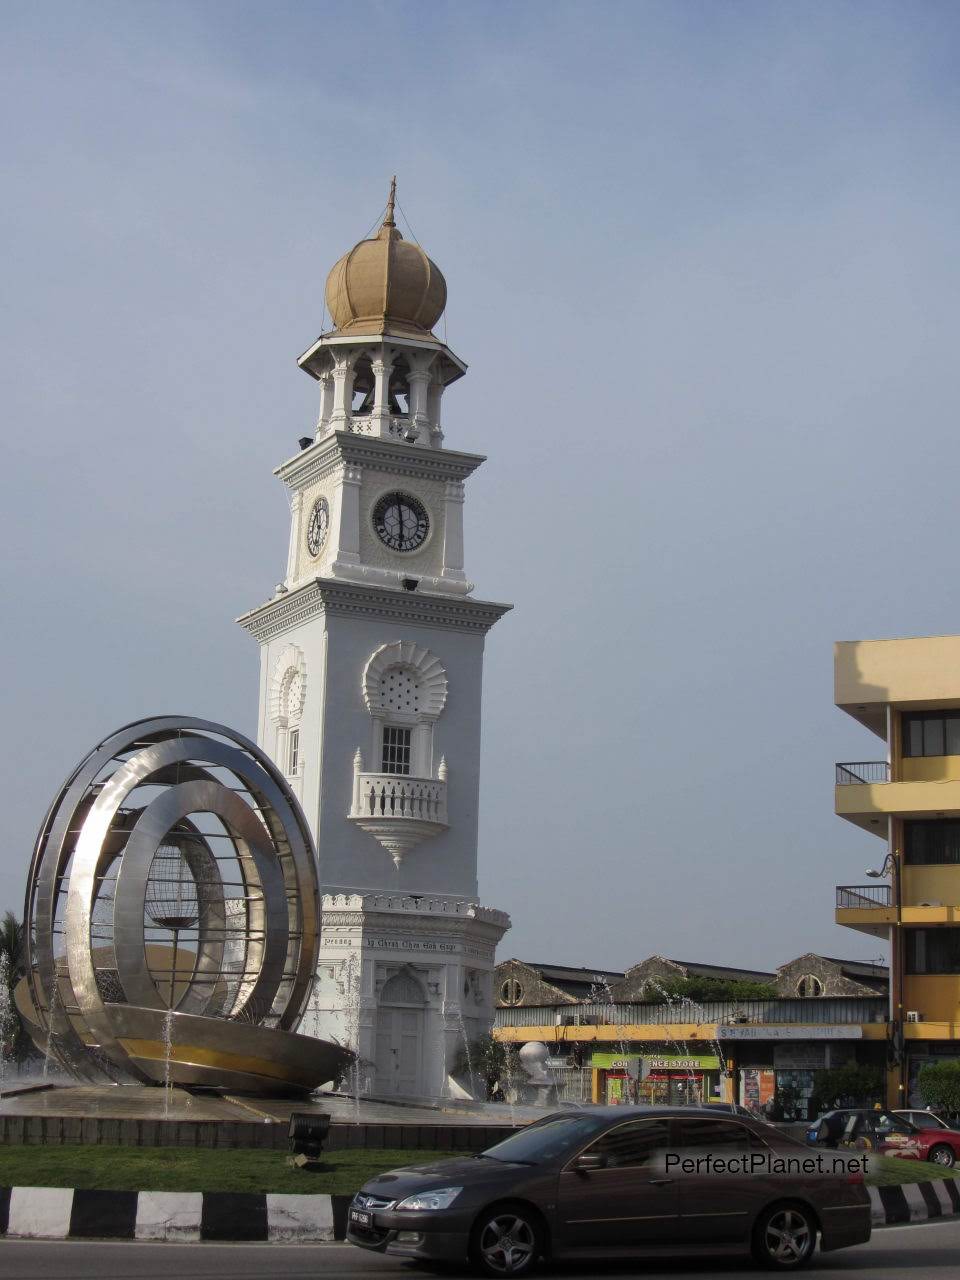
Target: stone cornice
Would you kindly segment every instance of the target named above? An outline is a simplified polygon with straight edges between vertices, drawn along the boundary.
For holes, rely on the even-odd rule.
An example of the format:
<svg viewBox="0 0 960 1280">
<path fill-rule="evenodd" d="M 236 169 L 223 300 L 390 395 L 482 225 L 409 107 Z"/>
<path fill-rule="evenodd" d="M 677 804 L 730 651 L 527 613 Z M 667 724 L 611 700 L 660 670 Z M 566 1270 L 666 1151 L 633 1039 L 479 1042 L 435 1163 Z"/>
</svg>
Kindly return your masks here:
<svg viewBox="0 0 960 1280">
<path fill-rule="evenodd" d="M 418 337 L 386 332 L 381 328 L 366 334 L 342 334 L 335 330 L 322 333 L 316 340 L 298 359 L 298 366 L 314 378 L 321 376 L 313 366 L 318 353 L 325 349 L 387 345 L 393 347 L 435 352 L 455 370 L 452 380 L 463 375 L 468 368 L 467 364 L 444 343 L 431 334 Z"/>
<path fill-rule="evenodd" d="M 382 915 L 378 913 L 364 913 L 356 915 L 348 912 L 322 912 L 321 938 L 329 938 L 328 930 L 348 928 L 360 930 L 360 936 L 374 934 L 401 939 L 411 937 L 485 942 L 495 947 L 510 925 L 472 918 L 405 917 L 401 919 L 394 915 Z"/>
<path fill-rule="evenodd" d="M 292 489 L 299 490 L 325 477 L 342 465 L 369 467 L 402 476 L 447 481 L 463 481 L 486 460 L 484 456 L 443 449 L 435 449 L 345 432 L 335 432 L 321 438 L 276 468 L 274 474 Z"/>
<path fill-rule="evenodd" d="M 443 597 L 317 578 L 295 590 L 285 593 L 237 618 L 237 623 L 262 644 L 321 614 L 375 618 L 395 623 L 446 629 L 463 632 L 486 633 L 512 606 L 508 604 L 475 600 L 463 597 Z"/>
</svg>

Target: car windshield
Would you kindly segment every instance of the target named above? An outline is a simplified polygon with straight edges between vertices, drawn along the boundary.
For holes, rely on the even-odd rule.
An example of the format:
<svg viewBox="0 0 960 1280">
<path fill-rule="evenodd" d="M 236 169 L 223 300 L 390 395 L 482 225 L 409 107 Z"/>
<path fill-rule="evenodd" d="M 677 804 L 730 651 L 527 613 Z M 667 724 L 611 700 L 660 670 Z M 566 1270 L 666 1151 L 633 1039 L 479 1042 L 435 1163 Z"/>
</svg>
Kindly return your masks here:
<svg viewBox="0 0 960 1280">
<path fill-rule="evenodd" d="M 547 1118 L 507 1138 L 484 1151 L 482 1155 L 504 1162 L 539 1164 L 563 1157 L 591 1138 L 609 1122 L 602 1116 L 581 1114 L 559 1115 Z"/>
</svg>

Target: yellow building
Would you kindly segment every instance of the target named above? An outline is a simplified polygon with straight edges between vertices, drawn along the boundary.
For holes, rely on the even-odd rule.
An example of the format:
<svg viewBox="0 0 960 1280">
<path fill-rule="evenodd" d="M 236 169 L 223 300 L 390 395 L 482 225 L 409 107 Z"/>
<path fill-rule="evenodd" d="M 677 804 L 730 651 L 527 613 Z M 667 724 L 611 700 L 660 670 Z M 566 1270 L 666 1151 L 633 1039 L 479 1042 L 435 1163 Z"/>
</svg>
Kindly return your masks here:
<svg viewBox="0 0 960 1280">
<path fill-rule="evenodd" d="M 835 646 L 835 702 L 874 735 L 877 759 L 836 765 L 836 813 L 882 840 L 867 884 L 838 886 L 835 919 L 840 924 L 889 941 L 891 984 L 889 1038 L 888 1104 L 916 1103 L 916 1078 L 927 1061 L 960 1056 L 960 635 L 889 640 L 842 642 Z"/>
</svg>

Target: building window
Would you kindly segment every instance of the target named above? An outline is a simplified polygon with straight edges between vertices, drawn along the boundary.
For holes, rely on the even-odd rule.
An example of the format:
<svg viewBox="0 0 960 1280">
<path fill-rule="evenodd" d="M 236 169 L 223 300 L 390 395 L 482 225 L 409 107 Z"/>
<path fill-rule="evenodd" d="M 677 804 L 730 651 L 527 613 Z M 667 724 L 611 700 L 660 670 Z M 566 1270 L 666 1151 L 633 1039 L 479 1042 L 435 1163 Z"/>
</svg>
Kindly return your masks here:
<svg viewBox="0 0 960 1280">
<path fill-rule="evenodd" d="M 383 730 L 382 751 L 382 773 L 405 775 L 410 775 L 412 729 L 386 725 Z"/>
<path fill-rule="evenodd" d="M 905 713 L 902 718 L 902 752 L 904 757 L 960 755 L 960 712 Z"/>
<path fill-rule="evenodd" d="M 939 820 L 907 820 L 904 824 L 904 862 L 910 865 L 960 864 L 960 819 Z"/>
<path fill-rule="evenodd" d="M 805 974 L 798 979 L 795 990 L 798 997 L 803 998 L 812 998 L 821 996 L 823 993 L 823 983 L 817 976 L 810 974 Z"/>
<path fill-rule="evenodd" d="M 297 773 L 299 764 L 299 729 L 294 729 L 289 732 L 288 747 L 288 775 L 294 775 Z"/>
<path fill-rule="evenodd" d="M 515 979 L 508 979 L 502 983 L 500 990 L 501 1004 L 510 1006 L 519 1004 L 523 996 L 523 988 L 519 981 Z"/>
<path fill-rule="evenodd" d="M 914 975 L 937 974 L 960 974 L 960 927 L 943 927 L 939 928 L 911 928 L 906 931 L 906 973 Z"/>
</svg>

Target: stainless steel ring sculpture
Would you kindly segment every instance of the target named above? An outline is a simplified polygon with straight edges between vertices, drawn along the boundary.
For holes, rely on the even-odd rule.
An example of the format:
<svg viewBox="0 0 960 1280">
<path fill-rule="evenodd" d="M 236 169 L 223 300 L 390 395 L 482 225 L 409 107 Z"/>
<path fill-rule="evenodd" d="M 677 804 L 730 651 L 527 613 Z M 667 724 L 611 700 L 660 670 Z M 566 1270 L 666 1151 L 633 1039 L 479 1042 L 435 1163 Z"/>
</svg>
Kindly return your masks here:
<svg viewBox="0 0 960 1280">
<path fill-rule="evenodd" d="M 27 993 L 34 1038 L 75 1076 L 87 1079 L 204 1085 L 271 1093 L 308 1090 L 339 1076 L 351 1055 L 335 1044 L 294 1034 L 311 992 L 319 946 L 319 886 L 316 853 L 304 815 L 281 773 L 256 745 L 224 726 L 193 718 L 165 717 L 139 721 L 118 731 L 90 752 L 65 782 L 41 826 L 32 862 L 26 897 Z"/>
</svg>

